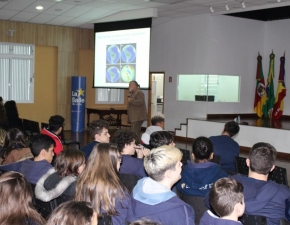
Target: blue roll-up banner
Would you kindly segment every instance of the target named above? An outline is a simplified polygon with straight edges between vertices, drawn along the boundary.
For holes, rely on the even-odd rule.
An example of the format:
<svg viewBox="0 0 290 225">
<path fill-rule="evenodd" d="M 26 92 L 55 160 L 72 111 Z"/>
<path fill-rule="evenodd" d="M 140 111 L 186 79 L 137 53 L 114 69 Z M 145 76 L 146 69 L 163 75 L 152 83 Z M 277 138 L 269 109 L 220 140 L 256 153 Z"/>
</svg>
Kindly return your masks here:
<svg viewBox="0 0 290 225">
<path fill-rule="evenodd" d="M 71 105 L 71 122 L 72 132 L 81 132 L 85 131 L 85 99 L 86 81 L 86 77 L 78 76 L 72 76 L 72 84 Z"/>
</svg>

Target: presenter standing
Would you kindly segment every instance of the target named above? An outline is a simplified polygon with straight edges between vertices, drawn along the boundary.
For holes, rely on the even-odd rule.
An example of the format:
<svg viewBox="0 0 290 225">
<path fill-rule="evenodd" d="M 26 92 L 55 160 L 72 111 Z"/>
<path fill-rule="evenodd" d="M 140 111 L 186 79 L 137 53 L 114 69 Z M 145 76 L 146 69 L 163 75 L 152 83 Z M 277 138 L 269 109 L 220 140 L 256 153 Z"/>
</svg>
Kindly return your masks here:
<svg viewBox="0 0 290 225">
<path fill-rule="evenodd" d="M 139 89 L 139 85 L 136 81 L 132 81 L 129 83 L 129 87 L 128 104 L 127 111 L 128 119 L 128 123 L 131 123 L 131 130 L 136 133 L 139 139 L 140 139 L 141 135 L 141 128 L 143 121 L 147 120 L 148 116 L 145 102 L 144 93 Z"/>
</svg>

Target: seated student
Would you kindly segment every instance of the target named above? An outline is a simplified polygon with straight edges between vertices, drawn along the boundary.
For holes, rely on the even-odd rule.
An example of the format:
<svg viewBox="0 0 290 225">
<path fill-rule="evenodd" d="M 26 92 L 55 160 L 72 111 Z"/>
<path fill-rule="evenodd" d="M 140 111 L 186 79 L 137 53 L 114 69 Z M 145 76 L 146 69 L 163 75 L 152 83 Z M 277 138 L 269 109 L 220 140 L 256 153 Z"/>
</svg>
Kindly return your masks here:
<svg viewBox="0 0 290 225">
<path fill-rule="evenodd" d="M 54 115 L 56 116 L 51 116 L 49 120 L 49 127 L 47 128 L 43 128 L 43 131 L 42 129 L 41 133 L 49 136 L 52 137 L 55 142 L 55 145 L 54 152 L 56 156 L 62 151 L 63 151 L 63 147 L 60 136 L 59 135 L 61 134 L 64 124 L 65 119 L 62 116 L 58 115 Z"/>
<path fill-rule="evenodd" d="M 4 105 L 6 113 L 6 115 L 10 128 L 14 127 L 22 128 L 22 121 L 19 117 L 17 106 L 15 101 L 13 100 L 9 100 L 11 101 L 6 101 Z"/>
<path fill-rule="evenodd" d="M 234 121 L 230 121 L 225 124 L 224 129 L 221 135 L 217 136 L 213 136 L 209 137 L 209 138 L 213 144 L 213 146 L 214 154 L 220 156 L 221 168 L 224 170 L 229 171 L 236 172 L 235 163 L 235 156 L 239 156 L 240 148 L 239 144 L 234 140 L 233 139 L 238 133 L 240 129 L 239 125 L 235 122 Z"/>
<path fill-rule="evenodd" d="M 47 221 L 46 225 L 96 225 L 98 224 L 98 220 L 97 215 L 95 211 L 89 202 L 79 201 L 70 201 L 64 203 L 60 205 L 54 210 L 50 216 L 48 221 Z"/>
<path fill-rule="evenodd" d="M 151 123 L 152 125 L 146 128 L 146 131 L 142 134 L 141 139 L 141 140 L 144 144 L 149 145 L 150 137 L 150 135 L 154 132 L 158 131 L 162 131 L 164 128 L 164 121 L 165 119 L 163 114 L 156 114 L 158 115 L 154 115 L 151 119 Z"/>
<path fill-rule="evenodd" d="M 131 195 L 131 209 L 129 212 L 129 221 L 134 221 L 138 219 L 145 218 L 149 219 L 155 222 L 159 222 L 166 225 L 175 225 L 179 224 L 186 225 L 194 225 L 195 214 L 192 207 L 188 205 L 176 196 L 176 195 L 171 189 L 172 187 L 180 178 L 182 164 L 180 161 L 182 157 L 180 150 L 172 146 L 163 146 L 158 148 L 151 150 L 149 154 L 145 157 L 144 162 L 145 169 L 149 177 L 146 177 L 138 181 L 137 185 L 135 186 Z"/>
<path fill-rule="evenodd" d="M 237 219 L 242 216 L 245 210 L 245 205 L 244 201 L 243 188 L 242 184 L 235 180 L 231 178 L 221 178 L 215 182 L 210 191 L 209 196 L 211 205 L 214 210 L 220 217 L 220 218 L 215 215 L 209 210 L 205 212 L 200 221 L 200 225 L 237 225 L 242 224 Z"/>
<path fill-rule="evenodd" d="M 120 169 L 120 173 L 136 175 L 138 178 L 142 178 L 147 176 L 145 172 L 144 166 L 143 163 L 143 159 L 144 153 L 146 156 L 149 152 L 149 149 L 141 148 L 137 146 L 136 147 L 135 141 L 137 140 L 137 136 L 133 131 L 129 130 L 117 130 L 112 139 L 112 143 L 116 144 L 119 151 L 122 156 L 122 163 Z M 132 157 L 133 154 L 134 156 L 135 150 L 137 154 L 137 158 Z"/>
<path fill-rule="evenodd" d="M 75 150 L 70 149 L 63 151 L 59 154 L 54 163 L 54 167 L 47 171 L 47 173 L 42 176 L 37 183 L 35 189 L 35 194 L 37 198 L 45 202 L 47 202 L 58 197 L 63 194 L 73 197 L 75 193 L 76 180 L 79 175 L 85 167 L 85 159 L 84 154 L 79 150 Z"/>
<path fill-rule="evenodd" d="M 259 142 L 261 143 L 257 143 L 251 148 L 247 162 L 249 169 L 248 177 L 238 174 L 231 176 L 238 181 L 243 185 L 244 189 L 244 194 L 246 207 L 245 212 L 247 214 L 254 215 L 258 215 L 267 217 L 267 224 L 270 225 L 279 224 L 279 219 L 282 218 L 287 219 L 290 215 L 290 211 L 286 212 L 286 217 L 285 216 L 285 200 L 290 197 L 290 189 L 284 185 L 278 184 L 273 181 L 267 181 L 269 173 L 276 167 L 274 165 L 277 152 L 275 148 L 271 145 L 267 143 Z"/>
<path fill-rule="evenodd" d="M 14 128 L 9 130 L 6 136 L 4 143 L 3 149 L 0 154 L 0 164 L 5 165 L 5 164 L 9 164 L 15 162 L 22 161 L 26 159 L 33 158 L 30 148 L 26 145 L 24 136 L 22 132 L 18 129 Z"/>
<path fill-rule="evenodd" d="M 214 182 L 220 178 L 224 177 L 228 177 L 228 175 L 225 171 L 221 170 L 220 165 L 209 161 L 213 158 L 213 147 L 211 142 L 208 138 L 204 137 L 199 137 L 195 139 L 195 140 L 192 146 L 192 157 L 196 163 L 193 163 L 188 160 L 188 162 L 184 167 L 181 175 L 181 179 L 176 186 L 177 190 L 186 195 L 197 196 L 205 196 L 210 190 Z"/>
<path fill-rule="evenodd" d="M 94 120 L 96 121 L 92 121 L 89 125 L 89 130 L 90 134 L 93 139 L 93 141 L 87 144 L 82 150 L 85 154 L 85 157 L 87 161 L 95 145 L 99 143 L 109 143 L 110 139 L 110 135 L 108 131 L 109 127 L 109 125 L 107 121 L 103 120 Z"/>
<path fill-rule="evenodd" d="M 7 133 L 5 130 L 0 128 L 0 153 L 2 151 L 4 144 Z"/>
<path fill-rule="evenodd" d="M 150 137 L 149 145 L 151 149 L 159 147 L 164 145 L 175 146 L 174 139 L 173 135 L 170 132 L 166 131 L 156 131 L 151 134 Z"/>
<path fill-rule="evenodd" d="M 7 171 L 14 171 L 22 173 L 29 182 L 33 184 L 36 184 L 39 179 L 50 169 L 52 168 L 52 167 L 51 163 L 54 155 L 53 150 L 55 143 L 53 139 L 50 136 L 46 135 L 40 134 L 35 136 L 32 140 L 31 147 L 32 154 L 34 155 L 34 159 L 32 161 L 31 159 L 27 159 L 23 161 L 0 166 L 0 170 Z"/>
</svg>

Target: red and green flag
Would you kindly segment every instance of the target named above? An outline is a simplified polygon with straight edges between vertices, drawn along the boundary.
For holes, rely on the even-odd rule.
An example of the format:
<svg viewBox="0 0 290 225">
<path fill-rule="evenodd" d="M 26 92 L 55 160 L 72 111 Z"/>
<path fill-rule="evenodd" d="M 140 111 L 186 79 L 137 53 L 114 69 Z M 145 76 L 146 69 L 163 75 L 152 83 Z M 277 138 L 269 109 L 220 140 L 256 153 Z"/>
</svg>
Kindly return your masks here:
<svg viewBox="0 0 290 225">
<path fill-rule="evenodd" d="M 280 65 L 279 80 L 276 95 L 276 102 L 275 102 L 272 114 L 272 118 L 275 119 L 280 119 L 281 115 L 282 117 L 284 106 L 284 98 L 286 95 L 285 77 L 285 54 L 284 52 L 284 57 L 283 55 L 280 59 Z"/>
<path fill-rule="evenodd" d="M 254 106 L 254 110 L 260 118 L 263 115 L 262 108 L 266 101 L 266 95 L 264 77 L 262 67 L 262 56 L 259 54 L 258 53 L 257 62 L 256 81 L 255 97 Z"/>
<path fill-rule="evenodd" d="M 275 101 L 274 86 L 273 82 L 274 78 L 274 62 L 275 56 L 272 51 L 272 54 L 271 52 L 270 56 L 269 73 L 268 74 L 266 90 L 267 96 L 265 104 L 264 104 L 262 109 L 264 118 L 272 118 L 272 113 Z"/>
</svg>

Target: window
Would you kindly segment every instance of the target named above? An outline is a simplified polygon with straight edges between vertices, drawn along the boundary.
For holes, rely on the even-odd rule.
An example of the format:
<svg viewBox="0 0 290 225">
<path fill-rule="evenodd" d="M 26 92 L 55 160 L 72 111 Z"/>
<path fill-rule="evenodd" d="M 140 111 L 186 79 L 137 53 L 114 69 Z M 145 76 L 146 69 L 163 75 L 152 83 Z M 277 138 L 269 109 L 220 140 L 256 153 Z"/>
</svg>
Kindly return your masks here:
<svg viewBox="0 0 290 225">
<path fill-rule="evenodd" d="M 5 101 L 10 100 L 14 100 L 19 103 L 33 103 L 34 99 L 34 45 L 30 45 L 10 43 L 0 43 L 0 96 L 2 96 Z"/>
<path fill-rule="evenodd" d="M 94 102 L 97 104 L 124 104 L 124 89 L 113 89 L 101 88 L 97 88 L 95 92 L 96 96 L 95 97 L 96 101 Z"/>
</svg>

